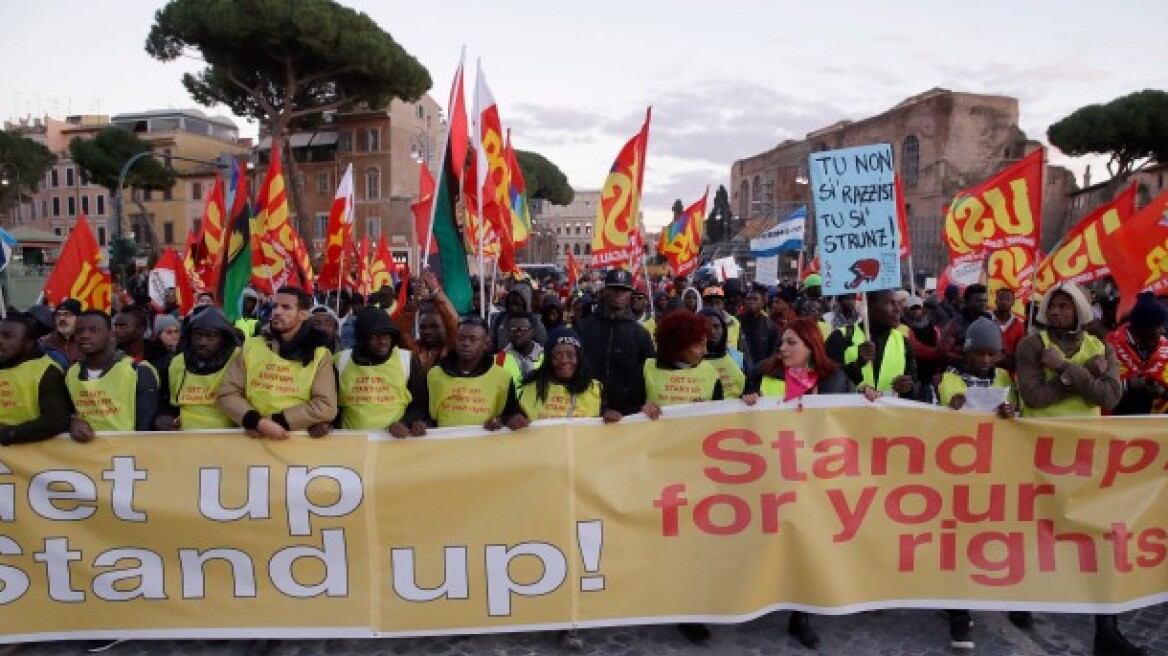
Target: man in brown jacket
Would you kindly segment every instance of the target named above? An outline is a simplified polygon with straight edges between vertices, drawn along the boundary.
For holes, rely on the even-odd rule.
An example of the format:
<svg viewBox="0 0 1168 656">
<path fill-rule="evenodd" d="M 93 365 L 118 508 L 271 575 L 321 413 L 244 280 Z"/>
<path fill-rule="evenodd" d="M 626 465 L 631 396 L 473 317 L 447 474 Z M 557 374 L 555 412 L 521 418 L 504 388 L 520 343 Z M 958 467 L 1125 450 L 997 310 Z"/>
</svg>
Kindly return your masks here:
<svg viewBox="0 0 1168 656">
<path fill-rule="evenodd" d="M 247 340 L 240 355 L 229 366 L 218 392 L 217 405 L 230 419 L 247 430 L 250 437 L 282 440 L 288 438 L 288 431 L 306 430 L 314 437 L 326 436 L 337 413 L 337 385 L 333 362 L 324 335 L 310 326 L 308 321 L 312 299 L 305 291 L 294 287 L 283 287 L 276 291 L 270 324 L 271 336 Z"/>
</svg>

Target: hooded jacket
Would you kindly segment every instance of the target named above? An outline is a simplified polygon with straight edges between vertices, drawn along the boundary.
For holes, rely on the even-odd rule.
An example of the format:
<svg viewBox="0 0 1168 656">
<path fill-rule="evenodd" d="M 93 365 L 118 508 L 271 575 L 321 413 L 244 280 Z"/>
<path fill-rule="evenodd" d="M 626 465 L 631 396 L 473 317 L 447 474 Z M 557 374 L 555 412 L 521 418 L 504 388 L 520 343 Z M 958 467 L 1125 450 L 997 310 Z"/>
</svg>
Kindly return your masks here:
<svg viewBox="0 0 1168 656">
<path fill-rule="evenodd" d="M 498 313 L 491 317 L 491 335 L 494 340 L 495 349 L 500 350 L 506 347 L 510 342 L 508 330 L 508 319 L 513 315 L 506 309 L 515 298 L 522 299 L 526 313 L 531 315 L 536 342 L 541 344 L 547 341 L 547 331 L 541 320 L 540 316 L 532 313 L 532 288 L 525 283 L 519 283 L 507 294 L 504 304 L 504 311 Z"/>
<path fill-rule="evenodd" d="M 643 367 L 646 360 L 655 356 L 655 349 L 649 333 L 628 310 L 610 317 L 604 307 L 578 322 L 576 329 L 582 342 L 582 351 L 591 371 L 603 386 L 603 407 L 627 414 L 639 413 L 646 402 L 646 394 Z"/>
<path fill-rule="evenodd" d="M 214 307 L 208 307 L 191 318 L 178 346 L 178 351 L 183 357 L 183 363 L 187 371 L 195 375 L 212 375 L 225 367 L 241 343 L 239 331 L 234 327 L 221 310 Z M 194 354 L 190 344 L 192 331 L 197 328 L 219 332 L 223 337 L 223 348 L 207 360 L 199 360 Z M 179 408 L 171 404 L 169 366 L 158 369 L 160 396 L 159 413 L 163 415 L 178 416 Z"/>
</svg>

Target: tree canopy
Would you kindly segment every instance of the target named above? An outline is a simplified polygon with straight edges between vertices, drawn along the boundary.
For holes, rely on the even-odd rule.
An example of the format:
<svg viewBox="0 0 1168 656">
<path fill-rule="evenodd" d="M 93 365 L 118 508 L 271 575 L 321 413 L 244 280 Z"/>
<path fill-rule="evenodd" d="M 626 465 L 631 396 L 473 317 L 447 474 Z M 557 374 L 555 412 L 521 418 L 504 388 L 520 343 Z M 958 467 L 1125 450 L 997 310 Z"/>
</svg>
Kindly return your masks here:
<svg viewBox="0 0 1168 656">
<path fill-rule="evenodd" d="M 1051 143 L 1070 156 L 1094 154 L 1111 156 L 1106 168 L 1116 181 L 1121 181 L 1139 166 L 1149 162 L 1168 163 L 1168 91 L 1145 90 L 1121 97 L 1104 104 L 1086 105 L 1050 126 L 1047 135 Z"/>
<path fill-rule="evenodd" d="M 714 197 L 713 208 L 707 215 L 705 223 L 705 238 L 708 243 L 717 243 L 731 238 L 730 230 L 732 222 L 728 192 L 724 185 L 719 185 Z"/>
<path fill-rule="evenodd" d="M 56 156 L 43 145 L 16 132 L 0 131 L 0 177 L 7 182 L 0 186 L 0 210 L 4 210 L 20 200 L 26 199 L 35 191 L 49 169 L 57 160 Z"/>
<path fill-rule="evenodd" d="M 544 199 L 553 204 L 562 206 L 570 204 L 574 198 L 574 190 L 570 185 L 567 178 L 557 166 L 538 153 L 529 151 L 517 150 L 516 157 L 523 175 L 529 198 Z"/>
<path fill-rule="evenodd" d="M 282 136 L 290 120 L 330 110 L 345 110 L 361 104 L 383 109 L 395 97 L 412 103 L 433 85 L 428 71 L 368 16 L 328 0 L 173 0 L 157 12 L 145 45 L 148 55 L 166 63 L 185 55 L 196 55 L 208 65 L 197 74 L 184 74 L 182 82 L 196 101 L 208 107 L 222 102 L 237 115 L 250 117 L 264 123 L 274 135 Z"/>
<path fill-rule="evenodd" d="M 69 145 L 70 154 L 80 170 L 92 181 L 116 194 L 120 170 L 130 158 L 139 153 L 152 150 L 151 143 L 120 127 L 111 126 L 100 131 L 91 139 L 74 138 Z M 126 186 L 158 190 L 168 189 L 174 185 L 176 178 L 174 171 L 153 157 L 143 157 L 127 172 Z"/>
</svg>

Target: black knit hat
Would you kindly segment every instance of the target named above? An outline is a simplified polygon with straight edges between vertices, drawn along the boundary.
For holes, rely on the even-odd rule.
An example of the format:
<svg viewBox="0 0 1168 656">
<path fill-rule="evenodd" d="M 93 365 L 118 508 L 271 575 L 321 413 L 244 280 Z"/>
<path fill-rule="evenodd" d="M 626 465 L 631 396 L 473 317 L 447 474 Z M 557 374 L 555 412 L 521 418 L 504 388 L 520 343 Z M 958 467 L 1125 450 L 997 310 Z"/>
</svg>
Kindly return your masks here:
<svg viewBox="0 0 1168 656">
<path fill-rule="evenodd" d="M 400 341 L 400 331 L 386 312 L 380 308 L 372 307 L 363 307 L 355 314 L 354 334 L 357 341 L 362 342 L 374 335 L 383 334 L 390 334 L 396 346 Z"/>
</svg>

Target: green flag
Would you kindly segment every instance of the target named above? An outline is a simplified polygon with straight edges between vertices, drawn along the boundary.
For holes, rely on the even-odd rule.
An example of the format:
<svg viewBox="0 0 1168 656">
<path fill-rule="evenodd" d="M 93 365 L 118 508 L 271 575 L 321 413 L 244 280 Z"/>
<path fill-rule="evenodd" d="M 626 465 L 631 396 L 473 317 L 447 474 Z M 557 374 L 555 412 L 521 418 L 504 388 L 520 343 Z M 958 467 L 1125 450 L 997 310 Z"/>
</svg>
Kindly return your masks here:
<svg viewBox="0 0 1168 656">
<path fill-rule="evenodd" d="M 224 239 L 223 260 L 217 285 L 217 296 L 228 319 L 233 322 L 240 318 L 240 300 L 244 289 L 252 278 L 251 215 L 245 175 L 238 175 L 231 216 Z"/>
<path fill-rule="evenodd" d="M 463 80 L 461 62 L 452 85 L 448 130 L 433 203 L 431 226 L 432 237 L 437 247 L 441 270 L 442 287 L 459 315 L 469 313 L 472 308 L 472 292 L 464 242 L 456 220 L 456 205 L 466 158 L 468 133 L 463 94 Z"/>
</svg>

